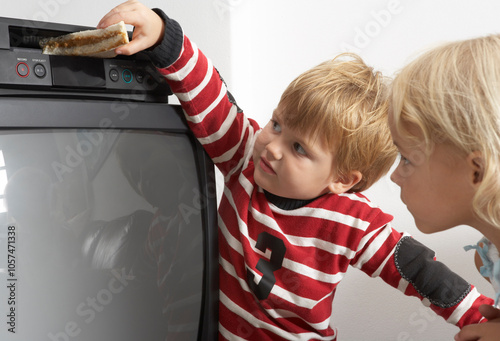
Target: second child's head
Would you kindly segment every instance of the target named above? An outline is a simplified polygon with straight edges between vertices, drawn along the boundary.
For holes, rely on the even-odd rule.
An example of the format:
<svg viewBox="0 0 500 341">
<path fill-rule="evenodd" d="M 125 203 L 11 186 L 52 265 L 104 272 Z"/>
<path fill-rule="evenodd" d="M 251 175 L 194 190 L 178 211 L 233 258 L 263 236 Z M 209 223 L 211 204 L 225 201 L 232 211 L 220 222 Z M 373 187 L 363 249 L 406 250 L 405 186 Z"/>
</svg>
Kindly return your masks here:
<svg viewBox="0 0 500 341">
<path fill-rule="evenodd" d="M 424 232 L 434 232 L 465 224 L 477 227 L 484 223 L 500 227 L 500 36 L 491 36 L 446 44 L 425 53 L 400 71 L 393 83 L 389 122 L 394 139 L 403 158 L 391 178 L 401 187 L 401 197 L 414 217 L 418 228 Z"/>
<path fill-rule="evenodd" d="M 360 192 L 368 188 L 389 170 L 396 157 L 396 150 L 392 143 L 387 123 L 388 101 L 385 80 L 382 75 L 366 65 L 357 55 L 345 54 L 308 70 L 291 82 L 283 94 L 270 122 L 265 126 L 258 136 L 254 148 L 253 160 L 255 164 L 254 176 L 257 183 L 266 190 L 276 195 L 296 199 L 311 199 L 326 193 Z"/>
</svg>

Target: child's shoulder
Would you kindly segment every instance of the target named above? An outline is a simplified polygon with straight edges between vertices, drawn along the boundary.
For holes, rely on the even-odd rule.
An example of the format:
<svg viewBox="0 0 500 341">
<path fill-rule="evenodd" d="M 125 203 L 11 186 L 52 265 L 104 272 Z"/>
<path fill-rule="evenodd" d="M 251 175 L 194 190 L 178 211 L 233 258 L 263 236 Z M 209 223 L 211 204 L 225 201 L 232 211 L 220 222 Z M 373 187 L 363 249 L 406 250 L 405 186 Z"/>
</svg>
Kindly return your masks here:
<svg viewBox="0 0 500 341">
<path fill-rule="evenodd" d="M 369 200 L 369 198 L 361 193 L 357 192 L 355 193 L 348 193 L 336 194 L 330 193 L 324 196 L 326 202 L 330 202 L 343 203 L 347 205 L 364 206 L 368 208 L 376 209 L 380 209 L 376 204 Z"/>
<path fill-rule="evenodd" d="M 336 194 L 330 193 L 318 198 L 307 206 L 315 211 L 306 211 L 309 217 L 320 218 L 328 224 L 330 223 L 341 224 L 362 231 L 369 231 L 380 228 L 387 225 L 393 220 L 393 216 L 384 212 L 376 205 L 363 195 L 358 193 L 352 193 Z"/>
<path fill-rule="evenodd" d="M 323 207 L 349 216 L 367 221 L 371 221 L 382 218 L 383 220 L 388 222 L 393 219 L 392 215 L 386 213 L 377 205 L 371 201 L 362 193 L 345 193 L 341 194 L 330 194 L 323 196 L 324 202 L 319 204 Z"/>
</svg>

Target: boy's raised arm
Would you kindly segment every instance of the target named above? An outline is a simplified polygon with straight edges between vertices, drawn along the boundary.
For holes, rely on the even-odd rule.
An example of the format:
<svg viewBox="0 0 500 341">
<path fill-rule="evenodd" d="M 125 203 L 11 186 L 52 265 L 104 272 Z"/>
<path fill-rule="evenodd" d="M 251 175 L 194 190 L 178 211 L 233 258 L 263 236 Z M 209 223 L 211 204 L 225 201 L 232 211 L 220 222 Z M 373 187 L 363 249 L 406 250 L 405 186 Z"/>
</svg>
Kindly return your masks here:
<svg viewBox="0 0 500 341">
<path fill-rule="evenodd" d="M 134 26 L 133 36 L 131 42 L 114 50 L 118 54 L 130 55 L 149 48 L 158 44 L 163 39 L 165 27 L 163 20 L 152 10 L 136 0 L 130 0 L 115 7 L 102 18 L 96 28 L 104 28 L 116 23 L 123 21 L 127 24 Z"/>
</svg>

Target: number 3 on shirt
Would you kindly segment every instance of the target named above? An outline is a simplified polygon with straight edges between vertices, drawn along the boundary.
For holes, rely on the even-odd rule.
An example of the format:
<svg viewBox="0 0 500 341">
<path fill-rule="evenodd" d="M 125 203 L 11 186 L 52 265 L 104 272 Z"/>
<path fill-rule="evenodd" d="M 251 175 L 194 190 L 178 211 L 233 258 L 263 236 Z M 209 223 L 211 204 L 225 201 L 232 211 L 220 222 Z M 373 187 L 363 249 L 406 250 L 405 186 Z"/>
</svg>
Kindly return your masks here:
<svg viewBox="0 0 500 341">
<path fill-rule="evenodd" d="M 259 300 L 266 299 L 269 295 L 276 281 L 274 274 L 274 271 L 280 270 L 286 252 L 286 248 L 282 240 L 266 232 L 260 233 L 255 247 L 264 253 L 268 248 L 271 252 L 270 260 L 260 259 L 257 264 L 256 269 L 260 271 L 263 275 L 258 284 L 254 283 L 254 274 L 247 268 L 247 282 L 254 293 Z"/>
</svg>

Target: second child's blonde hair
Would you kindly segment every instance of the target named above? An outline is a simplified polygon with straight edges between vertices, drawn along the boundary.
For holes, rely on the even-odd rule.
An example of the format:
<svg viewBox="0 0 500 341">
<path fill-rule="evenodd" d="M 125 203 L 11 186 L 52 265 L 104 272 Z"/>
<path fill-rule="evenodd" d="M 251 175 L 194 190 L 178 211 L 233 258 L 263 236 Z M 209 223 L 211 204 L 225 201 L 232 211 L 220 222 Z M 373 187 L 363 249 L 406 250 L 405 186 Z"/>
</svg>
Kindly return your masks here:
<svg viewBox="0 0 500 341">
<path fill-rule="evenodd" d="M 433 145 L 437 143 L 446 143 L 454 146 L 465 156 L 477 151 L 481 152 L 485 163 L 485 171 L 473 201 L 473 209 L 477 216 L 495 226 L 500 227 L 500 185 L 499 181 L 500 163 L 500 36 L 488 36 L 479 38 L 445 44 L 427 52 L 401 70 L 394 80 L 392 92 L 391 113 L 396 129 L 401 136 L 417 142 L 419 135 L 423 136 L 426 151 L 430 154 Z M 417 127 L 417 134 L 410 133 L 411 127 Z"/>
<path fill-rule="evenodd" d="M 335 155 L 333 167 L 340 177 L 346 176 L 352 171 L 360 171 L 363 179 L 348 192 L 359 192 L 367 189 L 388 171 L 395 160 L 397 153 L 393 145 L 387 123 L 388 102 L 386 81 L 380 73 L 367 66 L 360 57 L 354 54 L 342 54 L 334 59 L 323 63 L 305 72 L 294 80 L 283 93 L 279 105 L 285 123 L 288 127 L 302 131 L 326 144 Z"/>
</svg>

